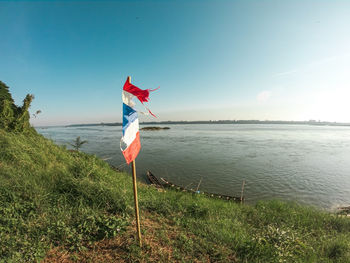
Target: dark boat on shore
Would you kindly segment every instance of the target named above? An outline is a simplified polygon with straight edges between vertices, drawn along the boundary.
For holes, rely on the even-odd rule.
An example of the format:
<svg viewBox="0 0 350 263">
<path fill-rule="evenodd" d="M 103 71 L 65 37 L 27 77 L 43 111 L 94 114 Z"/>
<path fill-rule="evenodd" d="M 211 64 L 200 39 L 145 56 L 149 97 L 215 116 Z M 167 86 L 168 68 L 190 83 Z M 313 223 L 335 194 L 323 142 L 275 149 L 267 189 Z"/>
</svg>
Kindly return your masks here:
<svg viewBox="0 0 350 263">
<path fill-rule="evenodd" d="M 147 177 L 151 184 L 155 186 L 155 187 L 159 187 L 163 188 L 163 186 L 160 182 L 157 177 L 156 177 L 149 171 L 146 172 Z"/>
<path fill-rule="evenodd" d="M 176 185 L 170 182 L 163 178 L 160 178 L 160 180 L 154 175 L 149 171 L 148 172 L 147 170 L 146 175 L 151 184 L 158 188 L 171 188 L 175 189 L 179 191 L 188 192 L 195 194 L 202 194 L 209 197 L 216 198 L 224 200 L 237 202 L 240 203 L 244 202 L 244 197 L 237 197 L 213 193 L 209 193 L 191 189 L 187 189 L 184 187 Z"/>
</svg>

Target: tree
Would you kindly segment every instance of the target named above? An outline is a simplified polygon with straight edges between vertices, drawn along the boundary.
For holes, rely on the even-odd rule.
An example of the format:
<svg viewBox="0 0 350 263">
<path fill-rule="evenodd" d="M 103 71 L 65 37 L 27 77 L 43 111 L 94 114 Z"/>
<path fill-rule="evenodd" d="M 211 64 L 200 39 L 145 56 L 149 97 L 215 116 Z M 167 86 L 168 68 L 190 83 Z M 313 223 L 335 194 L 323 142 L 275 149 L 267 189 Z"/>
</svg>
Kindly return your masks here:
<svg viewBox="0 0 350 263">
<path fill-rule="evenodd" d="M 31 115 L 35 118 L 37 118 L 37 117 L 42 111 L 41 110 L 37 110 L 34 114 Z"/>
<path fill-rule="evenodd" d="M 80 136 L 78 136 L 74 141 L 72 145 L 70 142 L 70 145 L 74 147 L 76 151 L 80 151 L 79 150 L 83 144 L 87 143 L 89 141 L 84 140 L 83 142 L 80 138 Z"/>
<path fill-rule="evenodd" d="M 31 127 L 29 122 L 30 118 L 29 109 L 31 103 L 34 98 L 34 95 L 29 94 L 28 93 L 23 101 L 23 103 L 22 107 L 18 107 L 16 119 L 14 125 L 14 131 L 21 132 L 27 130 Z"/>
<path fill-rule="evenodd" d="M 0 81 L 0 128 L 7 131 L 22 132 L 32 131 L 34 130 L 31 126 L 29 121 L 30 115 L 28 110 L 32 101 L 35 97 L 29 93 L 23 101 L 23 105 L 21 107 L 17 107 L 14 103 L 14 101 L 9 91 L 9 87 L 7 85 Z"/>
<path fill-rule="evenodd" d="M 14 101 L 9 91 L 9 87 L 4 83 L 1 80 L 0 83 L 0 102 L 5 101 L 3 100 L 7 100 L 11 103 L 9 104 L 13 104 L 10 106 L 12 107 L 16 106 L 14 105 Z M 0 112 L 2 108 L 1 107 L 0 105 Z"/>
<path fill-rule="evenodd" d="M 4 100 L 0 101 L 0 128 L 6 130 L 6 131 L 11 130 L 14 119 L 14 113 L 12 107 L 11 109 L 11 104 L 9 100 Z"/>
</svg>

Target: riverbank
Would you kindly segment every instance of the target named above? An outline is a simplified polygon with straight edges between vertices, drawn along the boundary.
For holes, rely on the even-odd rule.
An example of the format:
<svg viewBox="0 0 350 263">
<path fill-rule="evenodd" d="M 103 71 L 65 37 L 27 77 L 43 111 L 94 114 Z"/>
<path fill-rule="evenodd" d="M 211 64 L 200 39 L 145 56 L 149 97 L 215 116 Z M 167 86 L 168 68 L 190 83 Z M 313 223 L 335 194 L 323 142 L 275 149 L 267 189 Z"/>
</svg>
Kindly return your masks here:
<svg viewBox="0 0 350 263">
<path fill-rule="evenodd" d="M 111 262 L 156 262 L 184 262 L 281 262 L 349 262 L 350 254 L 350 220 L 314 208 L 279 201 L 259 202 L 254 206 L 237 204 L 171 190 L 159 191 L 150 186 L 139 184 L 139 203 L 141 211 L 141 225 L 144 248 L 138 248 L 134 239 L 132 182 L 130 175 L 113 171 L 108 165 L 97 157 L 80 152 L 70 152 L 37 134 L 16 134 L 0 130 L 0 228 L 0 242 L 1 252 L 0 261 L 9 262 L 31 262 L 44 259 L 44 262 L 60 262 L 60 260 L 86 262 L 90 261 Z"/>
</svg>

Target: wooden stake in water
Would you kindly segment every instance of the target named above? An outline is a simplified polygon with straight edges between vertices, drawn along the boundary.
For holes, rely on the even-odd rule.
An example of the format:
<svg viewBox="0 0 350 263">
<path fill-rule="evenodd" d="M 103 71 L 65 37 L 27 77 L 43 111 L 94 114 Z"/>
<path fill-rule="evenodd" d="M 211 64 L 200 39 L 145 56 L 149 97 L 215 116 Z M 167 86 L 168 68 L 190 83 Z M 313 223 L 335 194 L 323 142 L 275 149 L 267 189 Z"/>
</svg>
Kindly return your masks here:
<svg viewBox="0 0 350 263">
<path fill-rule="evenodd" d="M 245 180 L 243 180 L 242 185 L 241 196 L 240 199 L 242 205 L 243 202 L 244 194 L 244 190 Z"/>
<path fill-rule="evenodd" d="M 136 224 L 137 234 L 140 248 L 141 247 L 142 247 L 141 235 L 140 228 L 139 212 L 138 203 L 137 189 L 136 174 L 136 168 L 135 161 L 136 160 L 132 161 L 132 168 L 133 184 L 134 198 L 135 210 Z"/>
<path fill-rule="evenodd" d="M 201 178 L 198 185 L 197 186 L 196 192 L 198 192 L 200 185 L 202 181 L 203 177 L 201 177 Z"/>
</svg>

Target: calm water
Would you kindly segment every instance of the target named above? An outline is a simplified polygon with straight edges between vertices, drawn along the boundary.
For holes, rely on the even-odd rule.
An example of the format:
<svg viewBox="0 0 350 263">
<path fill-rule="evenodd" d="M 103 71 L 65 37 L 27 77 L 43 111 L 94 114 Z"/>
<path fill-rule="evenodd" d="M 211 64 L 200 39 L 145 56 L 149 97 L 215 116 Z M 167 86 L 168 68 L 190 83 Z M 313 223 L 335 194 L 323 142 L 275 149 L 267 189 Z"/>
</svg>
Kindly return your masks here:
<svg viewBox="0 0 350 263">
<path fill-rule="evenodd" d="M 143 181 L 146 170 L 151 170 L 156 176 L 165 178 L 177 184 L 195 188 L 202 177 L 200 190 L 230 195 L 240 195 L 242 181 L 246 180 L 245 195 L 247 202 L 254 202 L 258 200 L 277 198 L 287 200 L 292 200 L 325 208 L 330 209 L 343 205 L 350 205 L 350 127 L 309 126 L 305 125 L 261 125 L 227 124 L 225 125 L 171 125 L 171 130 L 153 131 L 141 131 L 141 139 L 142 149 L 136 161 L 138 177 Z M 67 144 L 79 136 L 89 142 L 81 148 L 86 152 L 95 154 L 100 157 L 107 158 L 110 163 L 117 166 L 124 163 L 119 144 L 121 133 L 121 127 L 96 126 L 97 127 L 70 127 L 38 128 L 38 132 L 60 144 Z"/>
</svg>

